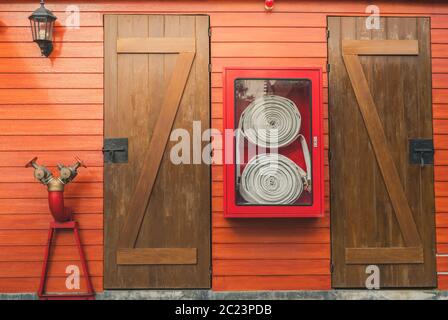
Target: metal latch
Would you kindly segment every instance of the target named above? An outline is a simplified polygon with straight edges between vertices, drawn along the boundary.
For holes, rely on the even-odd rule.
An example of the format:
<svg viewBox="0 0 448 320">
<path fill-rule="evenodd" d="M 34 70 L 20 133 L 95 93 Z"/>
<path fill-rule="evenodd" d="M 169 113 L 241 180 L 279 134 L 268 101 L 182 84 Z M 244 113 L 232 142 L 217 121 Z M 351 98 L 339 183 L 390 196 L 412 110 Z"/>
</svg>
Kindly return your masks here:
<svg viewBox="0 0 448 320">
<path fill-rule="evenodd" d="M 418 164 L 422 166 L 434 163 L 434 147 L 432 139 L 409 139 L 409 160 L 411 164 Z"/>
<path fill-rule="evenodd" d="M 104 157 L 104 163 L 128 163 L 128 138 L 113 138 L 111 139 L 104 139 L 104 146 L 102 150 Z"/>
</svg>

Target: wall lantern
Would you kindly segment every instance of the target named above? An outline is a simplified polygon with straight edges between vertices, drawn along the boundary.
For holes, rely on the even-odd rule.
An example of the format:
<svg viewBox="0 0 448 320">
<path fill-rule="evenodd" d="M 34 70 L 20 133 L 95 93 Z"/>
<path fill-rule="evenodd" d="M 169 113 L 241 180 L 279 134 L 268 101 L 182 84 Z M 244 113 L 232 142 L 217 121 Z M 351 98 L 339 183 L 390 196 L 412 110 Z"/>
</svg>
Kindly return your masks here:
<svg viewBox="0 0 448 320">
<path fill-rule="evenodd" d="M 48 57 L 53 49 L 53 42 L 52 44 L 54 22 L 57 18 L 51 11 L 45 8 L 44 4 L 44 0 L 41 0 L 40 3 L 41 6 L 32 13 L 29 17 L 31 27 L 32 31 L 33 41 L 37 43 L 41 50 L 42 55 Z"/>
</svg>

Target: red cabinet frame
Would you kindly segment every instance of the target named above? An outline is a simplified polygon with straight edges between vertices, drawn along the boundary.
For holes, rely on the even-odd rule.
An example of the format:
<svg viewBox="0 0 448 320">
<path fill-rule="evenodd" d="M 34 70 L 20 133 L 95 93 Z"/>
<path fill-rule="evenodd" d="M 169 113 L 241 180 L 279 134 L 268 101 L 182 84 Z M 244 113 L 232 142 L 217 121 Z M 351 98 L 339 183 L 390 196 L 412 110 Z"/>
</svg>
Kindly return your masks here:
<svg viewBox="0 0 448 320">
<path fill-rule="evenodd" d="M 268 217 L 322 217 L 324 213 L 324 184 L 323 167 L 324 157 L 322 86 L 322 68 L 244 68 L 230 67 L 224 69 L 223 77 L 224 97 L 224 127 L 226 131 L 235 129 L 235 79 L 262 79 L 289 80 L 294 79 L 307 80 L 311 81 L 311 133 L 309 149 L 311 157 L 312 194 L 310 204 L 304 205 L 238 205 L 236 197 L 236 166 L 234 162 L 226 163 L 225 159 L 234 159 L 234 149 L 235 140 L 224 135 L 223 141 L 224 191 L 224 216 L 229 218 Z"/>
</svg>

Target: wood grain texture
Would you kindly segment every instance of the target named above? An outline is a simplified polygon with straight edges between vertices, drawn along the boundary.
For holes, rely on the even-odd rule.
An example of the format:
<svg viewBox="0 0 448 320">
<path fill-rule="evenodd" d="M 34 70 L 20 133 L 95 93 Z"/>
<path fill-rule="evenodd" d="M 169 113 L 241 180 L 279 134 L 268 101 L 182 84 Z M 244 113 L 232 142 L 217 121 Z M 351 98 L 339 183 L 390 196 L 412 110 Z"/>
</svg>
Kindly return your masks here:
<svg viewBox="0 0 448 320">
<path fill-rule="evenodd" d="M 260 1 L 200 1 L 192 0 L 151 2 L 106 0 L 108 1 L 74 2 L 80 7 L 82 26 L 78 29 L 66 28 L 65 10 L 68 3 L 61 1 L 52 1 L 46 4 L 58 17 L 55 40 L 60 52 L 67 42 L 77 42 L 80 48 L 88 52 L 90 43 L 103 41 L 103 13 L 134 14 L 162 13 L 211 14 L 212 30 L 212 47 L 218 42 L 232 43 L 237 42 L 268 42 L 272 52 L 279 42 L 326 43 L 325 29 L 327 16 L 348 15 L 365 15 L 366 3 L 353 1 L 276 1 L 274 12 L 266 13 Z M 29 46 L 34 57 L 22 58 L 0 58 L 0 73 L 6 79 L 24 79 L 22 88 L 67 88 L 71 82 L 74 89 L 83 85 L 84 73 L 103 75 L 103 58 L 68 57 L 40 58 L 37 46 Z M 89 139 L 85 142 L 80 136 L 59 138 L 42 136 L 20 137 L 1 140 L 0 166 L 18 167 L 37 154 L 42 162 L 52 165 L 58 162 L 71 162 L 74 155 L 78 155 L 90 165 L 102 167 L 101 136 L 96 143 Z M 214 276 L 213 286 L 214 290 L 264 290 L 331 289 L 331 276 Z M 85 104 L 66 105 L 49 103 L 50 104 L 2 105 L 0 111 L 0 119 L 102 119 L 102 106 L 101 102 L 91 109 Z M 253 257 L 259 259 L 267 258 L 278 259 L 298 258 L 311 259 L 328 254 L 330 245 L 329 240 L 316 246 L 316 254 L 300 245 L 286 242 L 273 244 L 250 243 L 217 244 L 212 256 L 239 259 L 244 252 L 236 247 L 234 251 L 224 246 L 241 246 Z M 431 42 L 444 45 L 448 27 L 448 6 L 442 2 L 437 3 L 398 1 L 393 2 L 380 0 L 376 2 L 383 15 L 431 16 Z M 8 42 L 9 47 L 22 48 L 20 42 L 31 42 L 27 16 L 37 7 L 35 3 L 18 1 L 0 3 L 0 41 Z M 299 66 L 322 67 L 326 73 L 326 58 L 302 57 L 294 52 L 295 58 L 268 57 L 253 58 L 229 57 L 212 57 L 213 72 L 221 72 L 224 66 L 235 66 L 258 67 L 262 66 L 283 67 Z M 48 214 L 46 199 L 0 199 L 0 214 Z M 39 277 L 29 278 L 0 278 L 0 292 L 36 292 L 39 281 Z M 103 198 L 74 198 L 67 200 L 68 204 L 83 213 L 102 213 Z M 448 59 L 435 57 L 431 60 L 434 88 L 444 88 L 444 79 L 448 73 Z M 435 138 L 436 149 L 435 160 L 437 165 L 448 165 L 448 135 L 439 133 Z M 65 291 L 65 278 L 52 278 L 47 285 L 50 291 Z M 26 249 L 34 240 L 34 233 L 20 229 L 20 236 Z M 219 214 L 223 211 L 223 197 L 212 197 L 212 212 Z M 448 197 L 435 198 L 437 211 L 448 212 Z M 434 117 L 438 119 L 447 118 L 443 104 L 433 104 Z M 437 239 L 441 248 L 448 242 L 448 228 L 440 228 Z M 222 104 L 212 104 L 213 118 L 222 118 Z M 439 275 L 439 289 L 448 289 L 448 275 Z M 285 225 L 278 224 L 276 228 L 301 232 L 299 223 L 292 229 L 285 220 Z M 249 240 L 255 242 L 257 226 L 253 226 L 248 222 L 241 222 L 248 230 L 255 230 Z M 93 277 L 93 283 L 96 290 L 102 290 L 102 277 Z M 45 74 L 51 75 L 48 85 L 37 79 Z M 66 84 L 58 80 L 65 74 L 71 74 Z M 443 56 L 444 47 L 435 47 L 439 56 Z M 22 56 L 27 54 L 10 50 L 8 54 Z M 435 179 L 443 180 L 436 167 Z M 6 88 L 18 85 L 20 81 L 15 81 Z M 329 229 L 326 234 L 322 233 L 321 238 L 329 237 Z M 327 196 L 325 208 L 329 208 L 329 200 Z M 216 230 L 223 224 L 218 220 Z M 152 63 L 161 63 L 154 57 Z M 303 222 L 308 227 L 314 223 Z M 220 242 L 219 235 L 212 234 Z M 214 183 L 222 183 L 218 178 Z M 89 233 L 85 239 L 91 239 Z"/>
<path fill-rule="evenodd" d="M 329 275 L 328 268 L 329 260 L 314 260 L 310 259 L 304 260 L 296 260 L 288 259 L 272 260 L 266 259 L 262 260 L 248 260 L 243 259 L 239 260 L 214 260 L 214 275 L 217 276 L 267 276 L 280 275 L 284 276 L 297 275 Z"/>
<path fill-rule="evenodd" d="M 26 261 L 14 262 L 8 261 L 10 262 L 0 262 L 0 278 L 8 278 L 15 277 L 13 278 L 28 277 L 39 277 L 41 273 L 41 262 L 30 262 Z M 55 277 L 65 277 L 66 273 L 65 271 L 67 266 L 72 265 L 76 265 L 82 270 L 80 262 L 78 257 L 78 259 L 69 261 L 53 261 L 49 264 L 48 275 Z M 89 274 L 94 277 L 97 277 L 102 275 L 103 264 L 102 261 L 93 261 L 88 261 L 88 266 Z"/>
<path fill-rule="evenodd" d="M 103 57 L 103 44 L 101 43 L 93 42 L 88 45 L 89 50 L 86 50 L 86 45 L 81 43 L 64 43 L 64 45 L 56 43 L 54 45 L 54 49 L 52 53 L 52 57 L 71 58 L 88 58 Z M 41 56 L 40 48 L 33 43 L 18 43 L 12 46 L 8 43 L 0 43 L 0 58 L 37 58 Z"/>
<path fill-rule="evenodd" d="M 60 136 L 51 134 L 53 135 L 40 136 L 26 135 L 15 136 L 17 135 L 4 136 L 0 136 L 0 159 L 3 151 L 24 151 L 29 152 L 35 155 L 40 153 L 42 151 L 69 151 L 70 155 L 75 155 L 80 151 L 101 151 L 103 143 L 102 135 L 93 135 L 89 136 L 75 135 Z"/>
<path fill-rule="evenodd" d="M 249 244 L 258 243 L 262 244 L 269 243 L 277 243 L 290 244 L 294 243 L 305 244 L 321 244 L 330 243 L 330 236 L 327 229 L 323 228 L 312 228 L 289 226 L 285 225 L 275 228 L 271 228 L 267 225 L 253 229 L 249 222 L 244 227 L 236 228 L 215 228 L 214 231 L 213 243 L 242 243 Z"/>
<path fill-rule="evenodd" d="M 0 230 L 48 230 L 48 226 L 53 220 L 49 214 L 45 213 L 40 215 L 34 214 L 8 215 L 0 215 Z M 85 230 L 103 230 L 103 218 L 101 214 L 95 214 L 74 214 L 74 218 L 76 219 L 79 224 L 80 229 Z"/>
<path fill-rule="evenodd" d="M 0 278 L 0 286 L 4 292 L 13 293 L 22 293 L 26 292 L 31 293 L 37 292 L 39 285 L 40 281 L 40 277 L 18 277 L 16 278 L 10 277 L 6 278 Z M 65 276 L 60 277 L 56 277 L 52 276 L 54 277 L 49 277 L 46 283 L 46 289 L 50 292 L 63 292 L 61 293 L 86 292 L 84 276 L 80 278 L 80 290 L 71 290 L 67 289 L 65 284 L 66 278 Z M 103 292 L 103 279 L 100 275 L 96 277 L 91 277 L 93 287 L 96 292 Z"/>
<path fill-rule="evenodd" d="M 117 264 L 120 265 L 189 265 L 187 264 L 195 265 L 197 262 L 197 248 L 134 248 L 126 249 L 122 248 L 117 250 Z"/>
<path fill-rule="evenodd" d="M 322 67 L 324 72 L 326 71 L 326 58 L 306 57 L 295 57 L 291 58 L 279 57 L 214 57 L 212 54 L 212 72 L 222 72 L 223 68 L 227 66 L 243 65 L 246 67 L 254 67 L 256 68 L 260 66 L 281 67 L 287 68 L 291 66 L 316 67 Z M 214 97 L 212 93 L 212 100 Z"/>
<path fill-rule="evenodd" d="M 56 73 L 103 73 L 103 58 L 74 58 L 54 59 L 52 60 L 39 58 L 0 58 L 0 72 L 5 73 L 47 73 L 51 74 Z"/>
<path fill-rule="evenodd" d="M 63 27 L 59 25 L 56 25 L 53 35 L 55 42 L 103 42 L 103 27 L 89 27 L 77 28 Z M 29 26 L 23 27 L 6 27 L 0 26 L 0 42 L 32 42 L 31 32 Z"/>
<path fill-rule="evenodd" d="M 0 151 L 0 167 L 21 167 L 37 154 L 39 155 L 39 160 L 47 164 L 51 164 L 55 165 L 59 162 L 65 163 L 69 163 L 73 162 L 74 156 L 78 155 L 82 159 L 83 159 L 88 166 L 102 166 L 103 158 L 100 145 L 97 149 L 95 145 L 91 146 L 93 150 L 80 150 L 79 146 L 71 151 L 69 149 L 61 148 L 60 144 L 58 149 L 56 145 L 49 149 L 56 149 L 49 151 L 43 150 L 47 148 L 32 148 L 30 145 L 24 144 L 22 148 L 28 148 L 24 150 L 14 150 L 17 148 L 13 145 L 8 149 Z M 29 142 L 36 141 L 36 143 L 41 143 L 44 139 L 34 139 L 28 138 Z M 70 137 L 66 137 L 65 142 L 70 142 Z M 23 137 L 21 138 L 25 139 L 27 138 Z"/>
<path fill-rule="evenodd" d="M 0 252 L 0 258 L 2 262 L 15 261 L 42 262 L 46 246 L 40 246 L 26 245 L 24 246 L 2 246 Z M 78 247 L 74 246 L 70 246 L 55 246 L 51 253 L 52 261 L 76 261 L 79 257 Z M 88 261 L 103 261 L 103 250 L 102 245 L 88 245 L 83 247 L 84 252 Z"/>
<path fill-rule="evenodd" d="M 214 58 L 236 57 L 247 58 L 254 58 L 273 57 L 284 58 L 301 57 L 319 58 L 326 57 L 326 48 L 325 43 L 277 43 L 274 45 L 268 42 L 261 42 L 257 43 L 215 43 L 212 47 L 211 53 Z"/>
<path fill-rule="evenodd" d="M 170 160 L 170 150 L 176 141 L 168 141 L 172 129 L 181 128 L 192 131 L 192 120 L 201 120 L 203 130 L 209 126 L 209 77 L 208 73 L 209 55 L 208 18 L 204 16 L 154 15 L 107 15 L 105 19 L 106 54 L 105 58 L 109 67 L 105 75 L 105 137 L 128 137 L 131 151 L 129 163 L 123 166 L 110 164 L 105 165 L 106 222 L 105 286 L 109 288 L 198 288 L 210 286 L 210 170 L 206 165 L 175 165 Z M 154 264 L 144 265 L 141 260 L 134 266 L 118 265 L 117 249 L 136 248 L 137 252 L 153 248 L 185 248 L 197 248 L 197 264 Z M 156 50 L 171 48 L 168 53 L 147 53 L 127 54 L 117 53 L 117 40 L 128 38 L 166 39 L 153 44 L 165 46 Z M 169 40 L 178 38 L 195 39 L 196 52 L 171 53 L 175 41 Z M 127 112 L 131 106 L 133 113 Z M 181 46 L 175 50 L 185 49 Z"/>
<path fill-rule="evenodd" d="M 83 104 L 93 104 L 97 103 L 99 104 L 103 103 L 103 89 L 45 89 L 35 88 L 37 89 L 0 89 L 0 101 L 4 104 Z"/>
<path fill-rule="evenodd" d="M 331 277 L 328 275 L 316 275 L 314 276 L 310 275 L 288 276 L 283 275 L 281 276 L 256 276 L 218 276 L 214 277 L 214 290 L 221 291 L 243 291 L 266 290 L 295 290 L 296 288 L 300 288 L 304 290 L 314 290 L 318 288 L 322 290 L 331 290 Z"/>
<path fill-rule="evenodd" d="M 0 183 L 5 182 L 9 182 L 13 183 L 20 182 L 38 182 L 34 177 L 34 176 L 29 174 L 29 168 L 21 167 L 0 167 Z M 76 182 L 103 182 L 103 171 L 102 167 L 95 167 L 94 166 L 90 167 L 81 169 L 82 175 L 81 174 L 77 177 Z M 57 168 L 54 166 L 47 166 L 48 169 L 53 172 L 58 172 Z"/>
<path fill-rule="evenodd" d="M 28 17 L 34 9 L 20 11 L 11 11 L 9 9 L 2 13 L 2 26 L 7 27 L 29 27 L 29 22 Z M 103 24 L 103 18 L 102 13 L 98 12 L 82 12 L 79 19 L 83 21 L 82 26 L 85 27 L 101 27 Z M 58 19 L 56 25 L 59 26 L 64 26 L 64 27 L 72 25 L 72 19 Z M 66 6 L 59 12 L 54 12 L 56 16 L 60 15 L 61 16 L 65 15 L 65 10 Z M 49 8 L 51 9 L 51 5 Z"/>
<path fill-rule="evenodd" d="M 0 199 L 0 215 L 11 215 L 34 214 L 48 214 L 48 199 L 44 198 L 40 199 L 30 198 L 25 198 L 18 201 L 15 199 Z M 103 202 L 102 198 L 68 198 L 64 200 L 66 205 L 73 209 L 74 213 L 102 214 L 103 210 Z"/>
<path fill-rule="evenodd" d="M 195 52 L 195 38 L 177 38 L 173 37 L 169 38 L 164 38 L 160 37 L 154 38 L 134 38 L 130 37 L 128 38 L 119 38 L 117 41 L 117 53 L 174 53 Z"/>
<path fill-rule="evenodd" d="M 103 74 L 94 74 L 90 73 L 80 74 L 71 73 L 59 74 L 55 73 L 53 74 L 0 74 L 0 89 L 20 89 L 24 88 L 31 89 L 43 88 L 50 89 L 67 89 L 74 88 L 72 89 L 83 88 L 103 88 Z"/>
<path fill-rule="evenodd" d="M 166 147 L 179 107 L 190 72 L 194 58 L 195 52 L 177 52 L 179 53 L 174 66 L 172 75 L 167 85 L 166 94 L 154 127 L 152 136 L 144 156 L 141 172 L 134 190 L 133 196 L 130 203 L 129 212 L 120 234 L 119 245 L 122 247 L 134 248 L 138 235 L 146 210 L 147 205 L 151 198 L 152 192 Z"/>
<path fill-rule="evenodd" d="M 77 120 L 103 120 L 103 104 L 82 104 L 84 105 L 76 104 L 50 104 L 48 105 L 2 105 L 0 108 L 0 119 L 5 120 L 70 120 L 68 119 Z"/>
<path fill-rule="evenodd" d="M 214 260 L 233 260 L 248 259 L 257 261 L 267 259 L 276 260 L 280 261 L 285 258 L 292 259 L 298 259 L 306 261 L 309 259 L 330 259 L 330 247 L 326 244 L 290 244 L 286 245 L 282 243 L 278 244 L 251 244 L 237 243 L 235 244 L 214 244 L 212 250 L 214 254 L 213 256 Z M 254 267 L 254 271 L 258 268 Z"/>
<path fill-rule="evenodd" d="M 343 55 L 418 55 L 418 40 L 342 40 L 342 51 Z"/>
<path fill-rule="evenodd" d="M 344 54 L 344 40 L 342 43 L 344 62 L 356 97 L 360 112 L 363 117 L 365 126 L 367 130 L 372 147 L 386 187 L 388 191 L 405 243 L 409 246 L 421 246 L 421 240 L 407 199 L 402 186 L 398 171 L 391 154 L 391 150 L 373 99 L 358 56 L 350 54 Z M 409 51 L 401 51 L 401 46 L 397 52 L 407 53 Z"/>
<path fill-rule="evenodd" d="M 429 40 L 429 20 L 424 18 L 381 18 L 379 30 L 366 30 L 363 18 L 335 17 L 329 19 L 330 38 L 328 43 L 331 68 L 329 75 L 329 92 L 330 148 L 332 156 L 330 160 L 332 256 L 334 265 L 333 286 L 339 288 L 365 287 L 365 267 L 371 263 L 389 263 L 395 260 L 398 264 L 380 264 L 381 287 L 436 287 L 434 208 L 434 182 L 432 166 L 421 167 L 409 165 L 407 145 L 410 137 L 432 138 L 430 45 Z M 344 40 L 381 41 L 418 40 L 418 55 L 406 56 L 372 56 L 342 55 Z M 423 257 L 412 249 L 392 253 L 390 248 L 416 246 L 422 243 Z M 402 52 L 415 54 L 415 51 L 406 50 Z M 410 263 L 404 264 L 402 259 L 409 259 Z M 414 264 L 422 259 L 425 264 Z M 346 143 L 346 137 L 350 137 L 350 144 Z M 353 262 L 361 264 L 349 264 L 347 258 Z"/>
<path fill-rule="evenodd" d="M 296 28 L 286 27 L 280 28 L 258 27 L 251 28 L 237 27 L 215 27 L 213 30 L 213 34 L 212 43 L 219 42 L 227 42 L 231 43 L 240 42 L 298 42 L 302 43 L 307 42 L 321 42 L 325 37 L 325 28 Z"/>
<path fill-rule="evenodd" d="M 47 191 L 43 186 L 35 182 L 31 183 L 11 183 L 0 183 L 0 199 L 48 199 Z M 65 195 L 68 198 L 101 198 L 103 194 L 102 182 L 76 183 L 76 182 L 66 186 Z"/>
<path fill-rule="evenodd" d="M 2 128 L 0 135 L 4 136 L 37 135 L 35 136 L 51 135 L 56 132 L 60 135 L 103 135 L 103 120 L 68 120 L 64 121 L 56 120 L 19 120 L 15 119 L 13 120 L 0 120 L 0 127 Z"/>
<path fill-rule="evenodd" d="M 48 230 L 26 230 L 26 232 L 22 230 L 0 230 L 0 240 L 1 246 L 8 246 L 35 245 L 44 246 L 47 242 Z M 103 230 L 81 230 L 80 233 L 81 241 L 83 245 L 103 245 Z M 58 245 L 68 245 L 72 246 L 76 244 L 72 234 L 65 232 L 61 232 L 55 236 L 53 244 Z"/>
<path fill-rule="evenodd" d="M 264 7 L 259 5 L 255 2 L 226 1 L 226 2 L 217 1 L 203 2 L 198 2 L 194 0 L 185 0 L 181 2 L 165 2 L 146 4 L 143 5 L 140 1 L 125 1 L 110 0 L 99 2 L 86 2 L 80 3 L 80 9 L 84 12 L 112 11 L 127 12 L 142 12 L 155 11 L 197 13 L 198 12 L 243 12 L 247 13 L 254 12 L 261 13 L 265 11 Z M 354 12 L 365 15 L 365 3 L 347 2 L 341 2 L 323 1 L 315 3 L 312 1 L 304 1 L 299 3 L 289 2 L 280 3 L 276 9 L 281 13 L 285 12 L 298 13 L 308 12 L 311 13 L 319 12 L 326 13 L 349 12 Z M 394 14 L 419 14 L 423 13 L 430 14 L 444 14 L 448 13 L 448 8 L 443 5 L 436 5 L 430 6 L 426 3 L 416 3 L 411 6 L 406 2 L 400 3 L 391 3 L 385 0 L 382 0 L 377 3 L 381 6 L 383 13 Z M 22 2 L 1 4 L 1 11 L 32 11 L 34 7 L 32 3 Z M 64 12 L 66 7 L 64 3 L 56 2 L 49 4 L 49 8 L 54 11 L 60 12 Z"/>
<path fill-rule="evenodd" d="M 345 260 L 347 264 L 359 264 L 363 265 L 368 264 L 419 264 L 424 263 L 423 248 L 421 247 L 390 247 L 386 248 L 345 248 Z"/>
</svg>

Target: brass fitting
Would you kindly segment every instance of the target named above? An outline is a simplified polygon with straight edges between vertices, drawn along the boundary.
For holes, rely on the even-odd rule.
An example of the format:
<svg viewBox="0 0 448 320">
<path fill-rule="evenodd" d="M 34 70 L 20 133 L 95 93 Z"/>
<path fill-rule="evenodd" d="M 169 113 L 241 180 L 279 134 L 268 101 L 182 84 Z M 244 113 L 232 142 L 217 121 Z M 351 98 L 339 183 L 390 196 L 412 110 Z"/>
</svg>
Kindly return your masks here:
<svg viewBox="0 0 448 320">
<path fill-rule="evenodd" d="M 79 167 L 86 167 L 82 160 L 75 156 L 76 163 L 71 166 L 66 166 L 62 164 L 58 164 L 57 166 L 60 173 L 59 177 L 54 177 L 52 173 L 44 166 L 36 164 L 37 157 L 35 157 L 26 164 L 25 167 L 34 167 L 34 177 L 38 180 L 43 184 L 47 186 L 48 191 L 64 191 L 64 186 L 72 181 L 77 175 L 77 171 Z"/>
<path fill-rule="evenodd" d="M 66 184 L 72 181 L 77 175 L 78 174 L 77 169 L 82 166 L 82 167 L 86 168 L 86 167 L 82 160 L 81 160 L 77 157 L 75 157 L 76 161 L 76 163 L 71 166 L 66 166 L 62 164 L 58 164 L 57 166 L 60 173 L 59 179 L 61 180 L 63 184 Z"/>
<path fill-rule="evenodd" d="M 60 178 L 53 178 L 53 179 L 49 181 L 47 185 L 48 191 L 64 191 L 64 187 L 65 185 L 61 180 Z"/>
<path fill-rule="evenodd" d="M 34 172 L 34 177 L 42 183 L 42 184 L 47 185 L 53 178 L 53 176 L 51 172 L 44 166 L 39 165 L 36 163 L 37 157 L 36 157 L 32 159 L 24 166 L 27 167 L 32 167 L 35 169 Z"/>
</svg>

